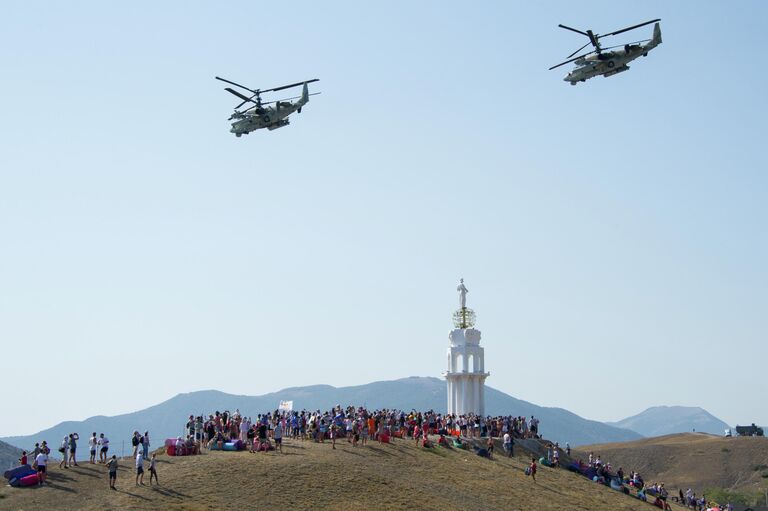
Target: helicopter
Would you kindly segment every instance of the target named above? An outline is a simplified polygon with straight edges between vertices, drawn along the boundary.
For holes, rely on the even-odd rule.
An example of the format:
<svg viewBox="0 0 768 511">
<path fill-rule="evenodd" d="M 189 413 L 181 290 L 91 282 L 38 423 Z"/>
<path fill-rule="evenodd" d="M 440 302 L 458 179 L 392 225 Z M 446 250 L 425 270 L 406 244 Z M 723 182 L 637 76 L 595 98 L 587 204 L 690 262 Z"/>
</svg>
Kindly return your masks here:
<svg viewBox="0 0 768 511">
<path fill-rule="evenodd" d="M 549 68 L 551 70 L 575 61 L 576 67 L 563 79 L 573 85 L 599 75 L 607 77 L 629 70 L 627 63 L 641 56 L 647 56 L 648 52 L 658 46 L 662 41 L 659 19 L 655 19 L 602 35 L 595 34 L 592 30 L 582 31 L 560 24 L 558 27 L 584 35 L 589 38 L 589 42 L 568 56 L 566 61 Z M 631 43 L 604 48 L 600 45 L 600 39 L 636 29 L 655 22 L 652 38 Z M 591 44 L 594 50 L 576 57 L 573 56 Z M 619 50 L 607 51 L 615 48 L 623 48 Z"/>
<path fill-rule="evenodd" d="M 294 112 L 301 113 L 303 107 L 309 100 L 309 96 L 320 94 L 319 92 L 310 94 L 308 90 L 308 83 L 316 82 L 320 79 L 313 79 L 268 89 L 258 89 L 254 90 L 229 80 L 216 76 L 215 79 L 228 83 L 251 93 L 253 95 L 247 96 L 229 87 L 224 89 L 244 101 L 236 106 L 233 113 L 228 120 L 234 120 L 230 132 L 234 133 L 236 137 L 240 137 L 258 129 L 266 128 L 271 131 L 289 125 L 288 116 Z M 262 102 L 261 93 L 274 92 L 299 86 L 303 85 L 302 95 L 269 102 Z M 242 111 L 237 110 L 247 103 L 252 103 L 256 106 L 251 106 Z M 293 99 L 299 99 L 292 103 Z"/>
</svg>

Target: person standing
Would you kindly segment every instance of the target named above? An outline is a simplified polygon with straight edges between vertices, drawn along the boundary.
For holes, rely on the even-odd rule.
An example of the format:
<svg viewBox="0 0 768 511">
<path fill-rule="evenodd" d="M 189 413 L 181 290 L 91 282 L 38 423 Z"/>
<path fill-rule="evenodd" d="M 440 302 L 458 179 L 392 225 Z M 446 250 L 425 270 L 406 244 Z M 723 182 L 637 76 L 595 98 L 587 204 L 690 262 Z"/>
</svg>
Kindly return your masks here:
<svg viewBox="0 0 768 511">
<path fill-rule="evenodd" d="M 37 467 L 37 473 L 39 480 L 38 484 L 41 486 L 46 483 L 47 475 L 47 471 L 48 455 L 43 450 L 35 457 L 35 463 Z"/>
<path fill-rule="evenodd" d="M 274 427 L 273 433 L 273 437 L 276 445 L 276 449 L 279 449 L 280 453 L 283 453 L 282 449 L 283 427 L 282 423 L 279 419 Z"/>
<path fill-rule="evenodd" d="M 140 435 L 138 431 L 134 431 L 133 437 L 132 437 L 131 441 L 133 449 L 133 457 L 136 457 L 137 455 L 140 443 Z"/>
<path fill-rule="evenodd" d="M 514 443 L 511 435 L 507 432 L 506 434 L 505 432 L 503 439 L 503 443 L 504 451 L 507 453 L 508 457 L 513 457 L 513 447 Z"/>
<path fill-rule="evenodd" d="M 89 440 L 88 445 L 89 445 L 90 457 L 89 464 L 95 464 L 95 460 L 98 444 L 98 440 L 95 432 L 93 432 L 92 436 Z"/>
<path fill-rule="evenodd" d="M 98 440 L 99 452 L 99 461 L 103 463 L 107 463 L 107 455 L 109 447 L 109 439 L 102 433 L 101 433 Z"/>
<path fill-rule="evenodd" d="M 159 480 L 157 475 L 156 466 L 156 454 L 153 453 L 150 462 L 149 470 L 150 474 L 150 485 L 152 485 L 152 481 L 154 477 L 155 483 L 159 485 Z"/>
<path fill-rule="evenodd" d="M 145 459 L 149 459 L 149 455 L 148 455 L 150 443 L 150 440 L 148 431 L 145 431 L 145 432 L 142 438 L 142 442 L 143 456 Z"/>
<path fill-rule="evenodd" d="M 76 432 L 69 435 L 69 455 L 70 465 L 78 466 L 76 460 L 76 456 L 77 440 L 79 440 L 79 436 Z"/>
<path fill-rule="evenodd" d="M 61 444 L 58 450 L 62 455 L 62 459 L 59 466 L 61 468 L 68 468 L 68 462 L 69 440 L 69 436 L 64 436 Z"/>
<path fill-rule="evenodd" d="M 144 485 L 143 480 L 144 473 L 144 469 L 143 462 L 144 464 L 143 452 L 139 451 L 136 456 L 136 486 L 140 485 L 138 484 Z"/>
<path fill-rule="evenodd" d="M 536 477 L 537 466 L 536 459 L 534 458 L 533 457 L 530 465 L 529 468 L 529 473 L 535 483 L 536 481 Z"/>
<path fill-rule="evenodd" d="M 116 482 L 118 466 L 118 461 L 115 454 L 108 460 L 107 465 L 109 476 L 109 486 L 111 490 L 116 490 L 115 484 Z"/>
</svg>

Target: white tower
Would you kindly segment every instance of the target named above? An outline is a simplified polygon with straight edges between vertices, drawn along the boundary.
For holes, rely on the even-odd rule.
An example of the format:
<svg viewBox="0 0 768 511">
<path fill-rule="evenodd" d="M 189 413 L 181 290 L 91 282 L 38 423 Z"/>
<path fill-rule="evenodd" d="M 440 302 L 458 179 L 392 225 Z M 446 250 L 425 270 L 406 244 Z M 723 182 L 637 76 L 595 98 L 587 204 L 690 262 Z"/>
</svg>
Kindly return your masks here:
<svg viewBox="0 0 768 511">
<path fill-rule="evenodd" d="M 484 383 L 489 374 L 484 368 L 484 348 L 479 345 L 481 332 L 474 328 L 475 316 L 474 311 L 466 307 L 466 295 L 468 291 L 461 279 L 458 289 L 460 296 L 460 309 L 454 312 L 453 319 L 455 329 L 449 333 L 450 346 L 448 350 L 448 370 L 444 374 L 447 381 L 448 413 L 458 415 L 472 413 L 485 416 L 485 406 Z"/>
</svg>

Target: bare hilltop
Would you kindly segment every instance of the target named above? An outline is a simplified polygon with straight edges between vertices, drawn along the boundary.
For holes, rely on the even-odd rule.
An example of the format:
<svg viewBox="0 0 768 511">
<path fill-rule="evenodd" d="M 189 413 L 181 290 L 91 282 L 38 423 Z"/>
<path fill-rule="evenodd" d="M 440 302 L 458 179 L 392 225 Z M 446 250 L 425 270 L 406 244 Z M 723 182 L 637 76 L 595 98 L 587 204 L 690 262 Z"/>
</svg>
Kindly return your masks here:
<svg viewBox="0 0 768 511">
<path fill-rule="evenodd" d="M 651 510 L 652 506 L 562 469 L 540 467 L 536 482 L 523 473 L 531 457 L 519 449 L 514 458 L 503 457 L 499 446 L 493 460 L 480 457 L 469 451 L 446 447 L 422 448 L 412 440 L 398 439 L 388 445 L 375 442 L 355 448 L 342 439 L 334 450 L 329 443 L 294 440 L 285 441 L 284 453 L 206 452 L 197 456 L 180 457 L 158 456 L 159 486 L 135 486 L 132 459 L 121 460 L 116 492 L 109 490 L 104 466 L 83 463 L 66 471 L 55 466 L 50 471 L 50 486 L 31 488 L 0 488 L 0 509 L 27 510 L 42 509 L 127 510 L 159 509 L 182 510 L 254 509 L 287 508 L 291 509 L 396 510 L 588 510 L 592 511 Z"/>
</svg>

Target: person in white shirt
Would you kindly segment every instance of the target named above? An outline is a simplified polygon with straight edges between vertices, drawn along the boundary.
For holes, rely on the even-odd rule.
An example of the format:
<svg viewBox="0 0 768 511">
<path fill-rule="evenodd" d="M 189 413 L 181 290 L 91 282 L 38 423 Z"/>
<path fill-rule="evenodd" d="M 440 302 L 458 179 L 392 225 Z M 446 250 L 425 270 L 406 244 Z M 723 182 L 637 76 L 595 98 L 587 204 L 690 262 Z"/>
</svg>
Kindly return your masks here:
<svg viewBox="0 0 768 511">
<path fill-rule="evenodd" d="M 62 460 L 59 466 L 61 468 L 69 468 L 67 460 L 68 460 L 69 442 L 69 437 L 70 436 L 66 435 L 63 440 L 58 451 L 62 456 Z"/>
<path fill-rule="evenodd" d="M 97 445 L 100 446 L 99 461 L 103 463 L 107 463 L 107 454 L 109 446 L 109 439 L 101 432 Z"/>
<path fill-rule="evenodd" d="M 37 472 L 39 480 L 39 485 L 43 485 L 47 478 L 47 469 L 48 457 L 45 452 L 41 452 L 36 456 L 35 461 L 37 468 Z"/>
<path fill-rule="evenodd" d="M 136 456 L 136 485 L 138 486 L 139 484 L 144 485 L 143 481 L 144 469 L 143 462 L 144 464 L 143 452 L 139 451 Z"/>
<path fill-rule="evenodd" d="M 90 458 L 89 463 L 91 464 L 95 464 L 95 460 L 98 444 L 98 440 L 95 431 L 92 435 L 88 442 L 90 454 Z"/>
<path fill-rule="evenodd" d="M 512 457 L 513 455 L 513 441 L 511 436 L 508 432 L 503 435 L 503 447 L 505 452 L 507 453 L 508 457 Z"/>
</svg>

